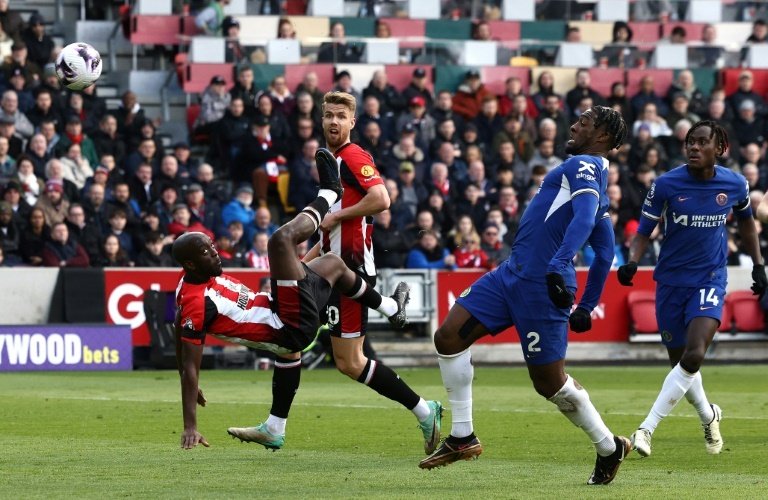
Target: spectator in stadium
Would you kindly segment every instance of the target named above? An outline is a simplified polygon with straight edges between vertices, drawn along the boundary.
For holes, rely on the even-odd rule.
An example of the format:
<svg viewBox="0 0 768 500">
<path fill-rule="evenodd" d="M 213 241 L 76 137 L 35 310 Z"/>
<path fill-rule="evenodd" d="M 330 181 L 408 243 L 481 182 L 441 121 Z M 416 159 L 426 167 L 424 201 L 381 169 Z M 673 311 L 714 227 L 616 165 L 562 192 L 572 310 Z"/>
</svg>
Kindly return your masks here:
<svg viewBox="0 0 768 500">
<path fill-rule="evenodd" d="M 636 120 L 640 119 L 643 114 L 647 104 L 654 104 L 656 113 L 662 116 L 666 116 L 669 110 L 667 105 L 661 97 L 656 94 L 654 84 L 655 86 L 653 75 L 647 74 L 641 78 L 639 91 L 630 100 L 631 111 Z"/>
<path fill-rule="evenodd" d="M 102 117 L 97 114 L 98 110 L 94 109 L 93 111 L 86 109 L 84 105 L 83 94 L 73 92 L 69 94 L 63 114 L 66 118 L 67 124 L 71 116 L 78 117 L 81 121 L 84 133 L 89 134 L 94 132 L 98 129 L 99 119 Z"/>
<path fill-rule="evenodd" d="M 641 112 L 632 127 L 632 134 L 636 136 L 640 128 L 640 127 L 644 125 L 648 127 L 652 138 L 662 137 L 671 135 L 672 131 L 665 120 L 659 115 L 657 105 L 652 102 L 647 102 L 643 107 Z"/>
<path fill-rule="evenodd" d="M 431 229 L 421 230 L 415 246 L 408 253 L 406 259 L 405 268 L 410 269 L 447 269 L 452 270 L 456 268 L 456 259 L 449 251 L 440 244 L 440 238 L 437 232 Z"/>
<path fill-rule="evenodd" d="M 415 144 L 423 151 L 428 150 L 430 142 L 435 138 L 435 122 L 431 115 L 427 114 L 425 100 L 419 96 L 415 96 L 408 102 L 408 112 L 400 115 L 395 124 L 395 129 L 403 131 L 409 124 L 415 133 Z"/>
<path fill-rule="evenodd" d="M 6 202 L 10 205 L 13 212 L 13 220 L 22 228 L 27 222 L 32 206 L 22 197 L 22 188 L 18 182 L 14 180 L 12 180 L 4 187 L 2 201 Z"/>
<path fill-rule="evenodd" d="M 335 79 L 334 80 L 335 84 L 332 91 L 347 93 L 354 96 L 356 100 L 356 105 L 358 110 L 362 108 L 362 97 L 361 95 L 352 84 L 352 77 L 348 70 L 343 70 L 335 75 Z"/>
<path fill-rule="evenodd" d="M 414 164 L 409 161 L 404 161 L 400 163 L 399 172 L 397 179 L 397 185 L 399 193 L 399 199 L 403 205 L 407 208 L 409 215 L 407 218 L 408 222 L 415 220 L 417 208 L 427 200 L 428 192 L 423 182 L 416 182 L 416 176 Z M 404 225 L 399 225 L 399 227 L 404 227 Z"/>
<path fill-rule="evenodd" d="M 744 144 L 754 143 L 762 148 L 766 140 L 766 122 L 762 115 L 759 114 L 755 102 L 749 99 L 745 99 L 740 102 L 737 115 L 732 124 L 739 143 Z"/>
<path fill-rule="evenodd" d="M 730 146 L 729 150 L 735 150 L 738 158 L 738 149 L 740 144 L 737 139 L 735 131 L 732 126 L 733 116 L 729 115 L 730 110 L 726 103 L 726 101 L 721 99 L 710 99 L 707 106 L 705 117 L 716 122 L 725 129 L 729 137 Z"/>
<path fill-rule="evenodd" d="M 16 188 L 23 192 L 23 197 L 27 203 L 33 206 L 44 189 L 44 181 L 34 173 L 34 164 L 28 156 L 22 155 L 17 159 L 15 179 L 10 179 L 6 186 L 12 182 L 16 184 Z"/>
<path fill-rule="evenodd" d="M 381 19 L 377 19 L 375 22 L 375 27 L 374 32 L 376 38 L 391 38 L 392 34 L 390 25 L 385 21 Z"/>
<path fill-rule="evenodd" d="M 354 42 L 347 42 L 345 36 L 345 29 L 343 23 L 336 21 L 331 26 L 329 36 L 333 41 L 327 42 L 322 42 L 319 48 L 317 58 L 317 63 L 357 63 L 361 61 L 364 45 Z"/>
<path fill-rule="evenodd" d="M 118 164 L 122 164 L 126 156 L 126 146 L 124 138 L 118 132 L 118 125 L 117 120 L 114 115 L 109 114 L 105 114 L 99 122 L 99 129 L 94 134 L 92 139 L 97 156 L 100 157 L 104 154 L 108 154 L 112 155 Z"/>
<path fill-rule="evenodd" d="M 285 76 L 283 75 L 277 75 L 271 82 L 267 92 L 272 100 L 273 109 L 279 112 L 285 117 L 291 116 L 296 104 L 295 97 L 290 91 L 287 86 Z"/>
<path fill-rule="evenodd" d="M 474 122 L 471 122 L 466 124 L 460 139 L 460 145 L 463 159 L 468 163 L 475 157 L 482 157 L 485 153 L 485 145 L 479 141 L 479 137 L 477 127 Z"/>
<path fill-rule="evenodd" d="M 239 40 L 240 36 L 240 24 L 238 20 L 231 16 L 226 16 L 223 20 L 221 26 L 222 34 L 226 40 L 225 43 L 225 61 L 229 63 L 239 63 L 242 61 L 247 60 L 247 51 L 241 44 Z"/>
<path fill-rule="evenodd" d="M 91 266 L 96 267 L 132 267 L 134 263 L 130 259 L 125 249 L 121 247 L 120 239 L 115 234 L 107 234 L 100 247 L 100 253 L 97 259 L 91 260 Z"/>
<path fill-rule="evenodd" d="M 453 251 L 453 255 L 456 261 L 456 267 L 460 269 L 483 269 L 491 267 L 487 254 L 481 249 L 479 235 L 476 239 L 472 237 L 463 239 L 460 245 Z"/>
<path fill-rule="evenodd" d="M 150 211 L 156 214 L 159 220 L 159 227 L 161 232 L 167 232 L 167 227 L 173 219 L 173 209 L 180 201 L 180 196 L 178 190 L 172 185 L 160 185 L 160 194 L 158 199 L 153 205 Z"/>
<path fill-rule="evenodd" d="M 0 103 L 0 117 L 13 119 L 15 124 L 15 131 L 24 139 L 30 138 L 34 133 L 34 126 L 29 120 L 26 115 L 19 110 L 18 106 L 19 102 L 17 93 L 13 90 L 6 90 L 3 94 Z"/>
<path fill-rule="evenodd" d="M 270 134 L 274 142 L 275 140 L 281 148 L 285 148 L 291 136 L 291 131 L 284 115 L 278 110 L 274 108 L 272 98 L 265 92 L 259 95 L 257 99 L 257 108 L 254 120 L 258 120 L 261 116 L 269 118 Z"/>
<path fill-rule="evenodd" d="M 427 110 L 432 110 L 434 97 L 429 85 L 426 68 L 420 67 L 414 69 L 411 80 L 407 87 L 403 90 L 402 95 L 404 102 L 410 103 L 414 97 L 421 97 L 424 101 Z"/>
<path fill-rule="evenodd" d="M 217 201 L 220 206 L 226 203 L 230 200 L 230 190 L 228 181 L 215 180 L 213 167 L 209 163 L 204 163 L 199 166 L 190 178 L 200 184 L 203 188 L 207 199 Z"/>
<path fill-rule="evenodd" d="M 514 99 L 517 95 L 524 95 L 523 90 L 522 82 L 520 78 L 516 76 L 510 76 L 505 81 L 505 88 L 504 93 L 498 95 L 499 107 L 499 113 L 505 117 L 510 113 Z"/>
<path fill-rule="evenodd" d="M 382 132 L 378 123 L 374 121 L 369 121 L 365 126 L 363 133 L 359 140 L 360 145 L 371 155 L 377 165 L 386 165 L 391 143 L 386 142 L 382 137 Z"/>
<path fill-rule="evenodd" d="M 180 169 L 176 157 L 172 155 L 164 155 L 160 163 L 160 169 L 155 175 L 155 181 L 162 185 L 166 185 L 170 184 L 175 186 L 178 191 L 188 185 L 190 181 L 190 177 L 189 173 Z"/>
<path fill-rule="evenodd" d="M 448 238 L 452 238 L 448 243 L 448 248 L 453 251 L 460 246 L 464 240 L 470 236 L 477 236 L 477 231 L 476 227 L 484 222 L 488 212 L 489 205 L 487 199 L 481 196 L 480 188 L 476 184 L 468 183 L 462 189 L 463 195 L 456 205 L 456 224 L 448 234 Z M 478 235 L 477 240 L 480 245 L 480 238 Z"/>
<path fill-rule="evenodd" d="M 687 120 L 693 123 L 700 121 L 700 117 L 690 110 L 689 99 L 685 93 L 680 92 L 671 97 L 671 109 L 666 117 L 666 121 L 669 128 L 673 129 L 680 120 Z"/>
<path fill-rule="evenodd" d="M 97 226 L 94 222 L 88 222 L 84 207 L 78 203 L 74 203 L 70 205 L 65 222 L 69 231 L 70 237 L 84 247 L 85 250 L 91 260 L 98 258 L 100 241 L 102 240 L 102 236 L 103 230 L 101 226 Z M 45 236 L 46 240 L 48 236 L 46 232 Z"/>
<path fill-rule="evenodd" d="M 488 175 L 489 179 L 495 178 L 499 171 L 506 170 L 510 171 L 512 175 L 512 184 L 518 189 L 524 189 L 528 187 L 531 179 L 531 168 L 516 151 L 514 143 L 511 141 L 505 140 L 500 142 L 496 151 L 497 163 Z"/>
<path fill-rule="evenodd" d="M 206 200 L 205 193 L 201 185 L 197 183 L 190 183 L 182 190 L 184 201 L 190 212 L 192 222 L 198 222 L 216 232 L 217 228 L 221 227 L 221 210 L 218 204 L 215 200 Z"/>
<path fill-rule="evenodd" d="M 544 112 L 547 98 L 551 95 L 556 95 L 558 98 L 558 107 L 562 104 L 561 96 L 554 91 L 554 74 L 548 70 L 543 70 L 537 79 L 537 92 L 530 96 L 538 115 L 538 113 Z"/>
<path fill-rule="evenodd" d="M 43 177 L 46 163 L 51 159 L 52 155 L 47 152 L 47 142 L 44 136 L 38 133 L 32 136 L 28 142 L 26 151 L 23 156 L 25 156 L 32 162 L 34 174 L 39 177 Z M 19 158 L 23 155 L 20 155 L 16 158 Z"/>
<path fill-rule="evenodd" d="M 100 230 L 107 225 L 109 206 L 106 202 L 106 194 L 105 187 L 99 184 L 94 183 L 90 187 L 85 199 L 81 202 L 85 211 L 87 223 L 93 225 Z"/>
<path fill-rule="evenodd" d="M 453 144 L 457 155 L 460 155 L 461 143 L 453 119 L 447 118 L 437 123 L 436 130 L 436 136 L 431 142 L 429 148 L 429 158 L 436 158 L 439 147 L 445 142 Z"/>
<path fill-rule="evenodd" d="M 682 94 L 688 99 L 688 108 L 690 112 L 700 116 L 706 112 L 707 106 L 707 101 L 702 91 L 696 85 L 693 73 L 689 70 L 685 69 L 680 71 L 670 87 L 667 96 L 669 104 L 674 107 L 673 101 L 675 97 Z"/>
<path fill-rule="evenodd" d="M 246 267 L 268 271 L 270 267 L 268 255 L 268 248 L 269 236 L 264 233 L 256 233 L 253 238 L 252 247 L 245 255 Z"/>
<path fill-rule="evenodd" d="M 18 40 L 14 37 L 14 42 L 11 48 L 11 56 L 5 60 L 3 64 L 0 68 L 5 76 L 6 81 L 10 81 L 14 72 L 19 69 L 23 73 L 25 80 L 27 86 L 34 86 L 38 84 L 42 74 L 40 67 L 36 64 L 28 59 L 28 53 L 26 45 L 23 41 Z"/>
<path fill-rule="evenodd" d="M 255 212 L 251 207 L 253 203 L 254 193 L 253 189 L 249 186 L 242 186 L 235 190 L 234 198 L 228 204 L 223 207 L 222 214 L 222 222 L 224 226 L 228 226 L 234 221 L 239 221 L 243 226 L 245 241 L 251 241 L 255 232 L 254 221 Z"/>
<path fill-rule="evenodd" d="M 577 26 L 567 26 L 566 28 L 565 41 L 569 43 L 581 43 L 582 39 L 580 28 Z"/>
<path fill-rule="evenodd" d="M 18 109 L 23 113 L 27 114 L 34 104 L 34 99 L 31 87 L 27 85 L 22 72 L 20 68 L 16 68 L 11 72 L 8 89 L 16 92 L 18 100 Z"/>
<path fill-rule="evenodd" d="M 191 213 L 186 205 L 182 203 L 179 203 L 174 206 L 172 213 L 173 220 L 168 225 L 168 231 L 171 236 L 177 237 L 188 232 L 201 232 L 213 240 L 215 237 L 213 231 L 198 222 L 193 222 L 191 218 Z"/>
<path fill-rule="evenodd" d="M 223 21 L 225 17 L 224 8 L 230 4 L 230 0 L 212 0 L 207 7 L 200 11 L 195 18 L 195 25 L 208 36 L 223 36 L 222 27 Z"/>
<path fill-rule="evenodd" d="M 22 260 L 25 265 L 38 266 L 42 265 L 42 256 L 43 250 L 47 241 L 50 236 L 50 228 L 45 222 L 45 216 L 42 210 L 38 208 L 33 208 L 29 214 L 28 222 L 23 230 L 21 234 L 20 249 Z M 0 202 L 0 207 L 1 205 L 6 202 Z"/>
<path fill-rule="evenodd" d="M 467 121 L 472 121 L 480 113 L 482 105 L 486 96 L 494 96 L 484 85 L 481 80 L 479 71 L 473 69 L 467 71 L 465 75 L 464 81 L 458 88 L 453 98 L 453 111 L 460 115 Z"/>
<path fill-rule="evenodd" d="M 493 40 L 491 32 L 490 26 L 487 21 L 479 20 L 481 21 L 474 22 L 472 26 L 471 38 L 474 40 L 483 41 L 489 41 Z"/>
<path fill-rule="evenodd" d="M 295 39 L 297 35 L 295 28 L 292 22 L 287 18 L 280 18 L 278 22 L 277 37 L 279 39 Z"/>
<path fill-rule="evenodd" d="M 84 268 L 90 266 L 90 260 L 83 246 L 78 243 L 71 238 L 66 224 L 62 220 L 51 224 L 50 236 L 50 240 L 46 242 L 45 247 L 42 252 L 42 265 L 46 267 L 65 267 Z"/>
<path fill-rule="evenodd" d="M 231 101 L 231 97 L 226 88 L 226 80 L 221 76 L 217 75 L 212 78 L 209 85 L 202 94 L 200 112 L 194 125 L 195 129 L 199 133 L 211 133 L 213 130 L 210 125 L 221 119 L 226 111 Z"/>
<path fill-rule="evenodd" d="M 267 116 L 259 115 L 252 124 L 251 134 L 247 135 L 243 144 L 243 150 L 232 174 L 232 178 L 237 182 L 251 182 L 256 192 L 256 196 L 259 206 L 266 206 L 271 178 L 276 181 L 280 169 L 286 168 L 287 160 L 283 153 L 287 144 L 281 143 L 282 139 L 271 134 L 271 122 Z"/>
<path fill-rule="evenodd" d="M 525 163 L 530 160 L 534 152 L 535 148 L 534 140 L 527 131 L 523 129 L 522 122 L 515 116 L 510 115 L 504 118 L 504 122 L 503 129 L 498 132 L 494 137 L 490 149 L 498 154 L 500 144 L 504 142 L 511 142 L 515 152 L 521 160 Z"/>
<path fill-rule="evenodd" d="M 128 180 L 131 193 L 138 204 L 143 213 L 155 202 L 159 195 L 158 189 L 159 183 L 153 181 L 153 176 L 152 165 L 145 163 L 138 165 L 135 175 Z"/>
<path fill-rule="evenodd" d="M 6 202 L 2 201 L 0 204 L 0 248 L 3 253 L 5 266 L 14 266 L 22 263 L 21 243 L 22 231 L 13 219 L 13 211 L 10 205 Z"/>
<path fill-rule="evenodd" d="M 75 115 L 70 115 L 67 120 L 65 131 L 57 145 L 56 151 L 59 156 L 66 156 L 69 151 L 72 144 L 76 144 L 80 146 L 82 156 L 87 159 L 90 165 L 96 165 L 99 161 L 99 157 L 94 142 L 88 135 L 83 132 L 83 126 L 79 117 Z"/>
<path fill-rule="evenodd" d="M 304 75 L 301 83 L 297 87 L 296 92 L 297 94 L 303 91 L 308 93 L 311 95 L 316 109 L 321 109 L 322 107 L 324 92 L 319 87 L 319 80 L 316 72 L 310 71 Z"/>
<path fill-rule="evenodd" d="M 511 248 L 501 239 L 500 228 L 495 222 L 486 222 L 483 228 L 481 239 L 480 249 L 487 255 L 488 259 L 487 264 L 490 268 L 494 268 L 507 259 L 511 252 Z"/>
<path fill-rule="evenodd" d="M 81 152 L 81 145 L 76 143 L 71 143 L 67 151 L 66 155 L 61 157 L 60 160 L 63 170 L 63 174 L 64 178 L 69 180 L 80 190 L 84 187 L 87 179 L 93 176 L 94 172 L 88 159 L 83 156 Z"/>
<path fill-rule="evenodd" d="M 386 72 L 382 70 L 378 70 L 373 73 L 372 79 L 369 84 L 363 91 L 362 97 L 364 101 L 369 96 L 375 96 L 378 100 L 380 104 L 380 111 L 385 115 L 398 114 L 406 109 L 406 101 L 397 89 L 388 82 L 388 78 Z"/>
<path fill-rule="evenodd" d="M 692 125 L 691 121 L 687 119 L 681 119 L 674 125 L 672 135 L 666 138 L 663 144 L 664 148 L 663 157 L 667 159 L 666 163 L 668 168 L 673 168 L 686 162 L 684 149 L 685 143 L 685 138 Z M 646 162 L 648 162 L 647 155 L 646 156 Z"/>
<path fill-rule="evenodd" d="M 137 150 L 131 153 L 126 157 L 125 164 L 125 176 L 129 178 L 134 175 L 139 165 L 146 163 L 152 166 L 154 171 L 160 167 L 160 156 L 155 141 L 152 139 L 144 139 L 139 144 Z"/>
<path fill-rule="evenodd" d="M 0 26 L 2 27 L 2 31 L 6 33 L 11 39 L 18 39 L 21 34 L 24 23 L 20 14 L 17 10 L 9 8 L 9 0 L 0 0 Z"/>
<path fill-rule="evenodd" d="M 35 89 L 35 97 L 34 106 L 26 113 L 27 117 L 35 129 L 39 127 L 43 120 L 50 120 L 59 128 L 63 129 L 63 121 L 58 111 L 53 105 L 53 98 L 50 90 L 42 86 Z"/>
<path fill-rule="evenodd" d="M 504 122 L 502 117 L 498 112 L 498 102 L 496 96 L 489 94 L 483 98 L 480 113 L 475 117 L 473 122 L 477 128 L 478 132 L 478 141 L 483 144 L 486 151 L 491 149 L 493 140 L 496 134 L 502 130 Z"/>
<path fill-rule="evenodd" d="M 763 191 L 765 187 L 763 183 L 760 178 L 760 171 L 757 165 L 753 163 L 745 163 L 741 168 L 741 172 L 744 176 L 747 181 L 748 185 L 748 190 L 751 192 L 755 190 Z"/>
<path fill-rule="evenodd" d="M 260 92 L 258 88 L 254 85 L 254 76 L 252 67 L 248 64 L 238 65 L 237 74 L 237 80 L 230 91 L 231 100 L 238 98 L 242 99 L 245 107 L 246 116 L 252 117 L 256 111 L 256 100 Z"/>
<path fill-rule="evenodd" d="M 317 197 L 319 179 L 317 169 L 314 157 L 319 145 L 318 139 L 313 138 L 308 140 L 302 145 L 301 152 L 288 166 L 289 176 L 288 202 L 294 207 L 304 207 Z"/>
<path fill-rule="evenodd" d="M 740 59 L 742 63 L 744 63 L 749 52 L 749 45 L 756 44 L 768 43 L 768 23 L 762 19 L 756 19 L 753 23 L 751 32 L 740 52 Z"/>
<path fill-rule="evenodd" d="M 0 185 L 6 184 L 11 178 L 15 176 L 17 171 L 16 166 L 16 161 L 8 153 L 9 143 L 6 137 L 0 137 Z"/>
<path fill-rule="evenodd" d="M 39 134 L 43 136 L 45 140 L 46 149 L 46 153 L 52 156 L 55 154 L 58 144 L 61 139 L 61 135 L 57 133 L 56 128 L 54 123 L 48 120 L 43 120 L 39 126 Z M 3 120 L 0 119 L 0 134 L 6 135 L 4 133 L 9 131 L 7 129 L 2 128 Z"/>
<path fill-rule="evenodd" d="M 99 120 L 107 113 L 106 101 L 102 97 L 98 95 L 97 90 L 99 88 L 98 83 L 95 83 L 87 87 L 77 94 L 82 98 L 82 109 L 84 125 L 84 129 L 87 133 L 92 134 L 98 129 Z"/>
<path fill-rule="evenodd" d="M 572 122 L 578 118 L 576 111 L 582 98 L 587 97 L 591 98 L 594 105 L 605 105 L 605 100 L 602 95 L 591 87 L 591 77 L 588 69 L 582 68 L 576 72 L 576 83 L 575 87 L 567 92 L 565 102 L 567 107 L 570 111 L 570 121 Z"/>
<path fill-rule="evenodd" d="M 110 235 L 114 236 L 119 240 L 121 249 L 125 250 L 129 257 L 133 257 L 134 253 L 134 232 L 131 226 L 128 225 L 128 213 L 121 208 L 114 208 L 110 213 L 107 222 L 107 226 L 104 230 L 102 242 Z M 103 257 L 102 250 L 103 245 L 99 244 L 99 255 Z"/>
<path fill-rule="evenodd" d="M 262 233 L 270 237 L 279 227 L 278 225 L 272 222 L 272 218 L 271 211 L 266 207 L 260 207 L 256 209 L 254 217 L 254 225 L 255 233 Z"/>
<path fill-rule="evenodd" d="M 220 167 L 224 170 L 229 170 L 235 163 L 243 148 L 243 145 L 250 131 L 250 126 L 251 118 L 247 115 L 243 99 L 239 97 L 233 97 L 230 102 L 229 106 L 223 117 L 214 127 L 214 135 L 219 139 L 215 142 L 216 146 L 211 146 L 219 149 L 218 155 L 222 161 Z"/>
<path fill-rule="evenodd" d="M 455 126 L 455 130 L 459 133 L 463 130 L 465 122 L 464 118 L 453 110 L 453 97 L 450 91 L 442 90 L 438 94 L 435 104 L 430 113 L 438 124 L 445 120 L 451 119 Z"/>
<path fill-rule="evenodd" d="M 165 243 L 165 239 L 161 233 L 154 231 L 150 231 L 144 239 L 144 247 L 136 258 L 135 266 L 140 267 L 173 267 L 175 264 L 170 254 L 166 249 Z"/>
<path fill-rule="evenodd" d="M 392 113 L 383 113 L 381 109 L 379 98 L 374 95 L 369 95 L 364 98 L 363 109 L 357 119 L 356 125 L 356 129 L 364 131 L 368 123 L 373 122 L 377 123 L 382 134 L 382 140 L 390 145 L 397 135 L 395 130 L 402 130 L 402 126 L 397 128 Z"/>
<path fill-rule="evenodd" d="M 297 136 L 302 143 L 310 137 L 314 137 L 319 138 L 321 134 L 321 110 L 316 106 L 312 97 L 307 91 L 302 91 L 296 94 L 296 106 L 288 118 L 289 126 L 291 134 L 295 139 Z M 300 119 L 305 119 L 310 120 L 311 128 L 309 135 L 305 134 L 299 126 Z M 360 125 L 360 119 L 357 124 Z"/>
<path fill-rule="evenodd" d="M 22 153 L 23 147 L 23 139 L 16 134 L 15 125 L 15 119 L 8 116 L 0 116 L 0 136 L 5 137 L 9 143 L 9 153 L 12 157 L 16 157 Z"/>
<path fill-rule="evenodd" d="M 143 110 L 137 99 L 136 94 L 129 90 L 123 93 L 119 107 L 111 112 L 115 117 L 118 125 L 118 132 L 124 139 L 128 139 L 134 136 L 138 135 L 138 130 L 144 122 L 146 118 Z"/>
<path fill-rule="evenodd" d="M 46 184 L 43 196 L 41 196 L 35 206 L 41 208 L 45 214 L 46 222 L 49 226 L 53 227 L 54 223 L 63 222 L 66 216 L 70 202 L 64 196 L 64 187 L 60 180 L 56 179 L 49 179 Z"/>
<path fill-rule="evenodd" d="M 690 64 L 698 64 L 699 67 L 721 67 L 723 54 L 725 53 L 725 49 L 717 44 L 717 35 L 715 26 L 708 23 L 703 27 L 701 45 L 693 47 L 689 54 Z"/>
<path fill-rule="evenodd" d="M 191 177 L 195 176 L 200 165 L 200 160 L 192 156 L 189 144 L 185 141 L 179 141 L 172 145 L 172 155 L 176 158 L 180 172 L 188 172 Z"/>
<path fill-rule="evenodd" d="M 761 300 L 768 287 L 757 231 L 744 178 L 715 164 L 716 159 L 729 144 L 723 130 L 708 122 L 698 122 L 691 130 L 686 141 L 687 169 L 673 171 L 657 179 L 654 189 L 645 200 L 639 228 L 631 243 L 628 264 L 620 267 L 616 275 L 621 285 L 631 286 L 638 262 L 650 243 L 651 235 L 666 212 L 674 208 L 679 192 L 696 193 L 700 200 L 722 199 L 722 203 L 692 202 L 690 210 L 708 220 L 722 221 L 705 228 L 681 223 L 677 221 L 665 222 L 664 238 L 655 272 L 658 324 L 672 366 L 649 413 L 632 436 L 633 447 L 643 458 L 651 455 L 651 437 L 661 421 L 671 413 L 679 401 L 685 398 L 694 407 L 702 425 L 707 454 L 720 454 L 723 444 L 720 429 L 721 410 L 717 404 L 710 404 L 704 390 L 700 373 L 706 353 L 720 324 L 727 280 L 727 236 L 726 217 L 736 218 L 739 232 L 752 265 L 752 292 Z M 706 259 L 701 258 L 701 248 L 711 249 Z M 708 290 L 708 295 L 699 297 L 698 290 Z"/>
</svg>

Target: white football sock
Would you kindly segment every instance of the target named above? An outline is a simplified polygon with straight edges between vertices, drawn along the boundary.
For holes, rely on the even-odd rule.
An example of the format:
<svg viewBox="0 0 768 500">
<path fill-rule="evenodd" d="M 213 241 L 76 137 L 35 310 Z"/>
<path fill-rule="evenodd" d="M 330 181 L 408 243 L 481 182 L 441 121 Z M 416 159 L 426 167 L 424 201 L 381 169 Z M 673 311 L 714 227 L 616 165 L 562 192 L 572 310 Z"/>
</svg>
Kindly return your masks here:
<svg viewBox="0 0 768 500">
<path fill-rule="evenodd" d="M 696 375 L 686 372 L 678 363 L 669 373 L 665 379 L 662 388 L 647 417 L 642 423 L 640 427 L 653 433 L 662 419 L 670 414 L 679 401 L 689 390 L 694 382 Z"/>
<path fill-rule="evenodd" d="M 328 189 L 320 189 L 318 193 L 318 197 L 324 198 L 328 203 L 329 207 L 333 206 L 339 198 L 337 193 L 335 191 Z"/>
<path fill-rule="evenodd" d="M 278 435 L 284 435 L 285 433 L 287 418 L 283 418 L 274 416 L 275 415 L 270 414 L 266 422 L 267 429 L 273 434 Z"/>
<path fill-rule="evenodd" d="M 393 298 L 389 297 L 382 296 L 382 301 L 380 306 L 376 310 L 381 313 L 387 317 L 390 317 L 398 312 L 398 307 L 397 303 Z"/>
<path fill-rule="evenodd" d="M 472 413 L 472 384 L 474 373 L 470 350 L 467 349 L 457 354 L 451 355 L 438 354 L 438 360 L 444 385 L 446 389 L 451 410 L 452 422 L 451 435 L 458 438 L 466 437 L 472 434 L 473 430 Z"/>
<path fill-rule="evenodd" d="M 563 415 L 567 418 L 576 426 L 582 429 L 589 437 L 595 446 L 597 453 L 602 456 L 608 456 L 616 450 L 614 436 L 604 423 L 600 415 L 592 403 L 586 390 L 578 384 L 571 376 L 567 375 L 566 382 L 558 392 L 548 400 L 556 405 Z"/>
<path fill-rule="evenodd" d="M 423 422 L 425 420 L 430 416 L 431 412 L 430 408 L 424 399 L 420 397 L 419 401 L 415 407 L 411 409 L 412 413 L 415 415 L 419 422 Z"/>
<path fill-rule="evenodd" d="M 694 406 L 700 419 L 703 424 L 709 424 L 714 419 L 714 413 L 704 390 L 702 376 L 699 370 L 695 375 L 692 385 L 685 394 L 687 401 Z"/>
</svg>

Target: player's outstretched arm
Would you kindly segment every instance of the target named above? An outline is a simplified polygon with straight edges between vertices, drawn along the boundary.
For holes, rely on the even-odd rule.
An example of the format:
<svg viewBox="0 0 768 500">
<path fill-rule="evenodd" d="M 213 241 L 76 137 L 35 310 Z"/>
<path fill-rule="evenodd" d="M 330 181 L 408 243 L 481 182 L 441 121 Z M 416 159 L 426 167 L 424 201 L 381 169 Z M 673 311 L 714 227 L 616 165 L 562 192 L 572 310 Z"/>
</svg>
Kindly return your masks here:
<svg viewBox="0 0 768 500">
<path fill-rule="evenodd" d="M 199 388 L 199 373 L 203 350 L 203 344 L 194 344 L 182 341 L 180 348 L 182 369 L 180 373 L 182 394 L 182 404 L 184 428 L 181 438 L 181 445 L 183 449 L 190 449 L 199 444 L 208 447 L 208 441 L 197 431 L 196 420 L 196 406 L 201 398 L 205 401 Z"/>
<path fill-rule="evenodd" d="M 614 234 L 610 217 L 603 217 L 596 224 L 588 240 L 595 253 L 595 259 L 590 267 L 584 293 L 577 307 L 571 314 L 569 321 L 572 330 L 577 333 L 585 332 L 591 329 L 591 313 L 597 304 L 601 295 L 614 258 Z"/>
</svg>

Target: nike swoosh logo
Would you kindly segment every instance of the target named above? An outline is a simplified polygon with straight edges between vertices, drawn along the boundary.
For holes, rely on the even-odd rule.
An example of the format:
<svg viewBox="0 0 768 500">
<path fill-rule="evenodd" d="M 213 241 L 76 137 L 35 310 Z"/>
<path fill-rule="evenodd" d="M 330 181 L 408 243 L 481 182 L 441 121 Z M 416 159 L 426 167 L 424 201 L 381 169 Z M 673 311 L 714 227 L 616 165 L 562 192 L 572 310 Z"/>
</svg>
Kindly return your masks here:
<svg viewBox="0 0 768 500">
<path fill-rule="evenodd" d="M 709 307 L 700 307 L 700 310 L 702 311 L 706 310 L 711 309 L 715 306 L 711 306 Z"/>
<path fill-rule="evenodd" d="M 677 200 L 680 202 L 683 202 L 691 198 L 689 197 L 687 197 L 679 196 Z"/>
</svg>

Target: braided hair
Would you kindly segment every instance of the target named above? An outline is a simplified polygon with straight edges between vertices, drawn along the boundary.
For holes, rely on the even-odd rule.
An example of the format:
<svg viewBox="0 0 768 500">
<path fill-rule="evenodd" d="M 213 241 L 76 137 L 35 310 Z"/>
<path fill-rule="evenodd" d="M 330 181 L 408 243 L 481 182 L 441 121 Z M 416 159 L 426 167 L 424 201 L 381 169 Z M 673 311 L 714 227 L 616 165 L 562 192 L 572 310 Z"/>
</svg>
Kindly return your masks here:
<svg viewBox="0 0 768 500">
<path fill-rule="evenodd" d="M 722 155 L 729 147 L 729 141 L 727 133 L 721 125 L 712 120 L 701 120 L 692 125 L 685 137 L 685 144 L 687 144 L 692 133 L 697 129 L 703 127 L 710 127 L 710 133 L 709 137 L 711 140 L 714 136 L 716 143 L 716 147 L 720 148 L 720 152 L 718 156 Z"/>
<path fill-rule="evenodd" d="M 621 114 L 611 108 L 604 106 L 592 106 L 592 110 L 595 116 L 594 125 L 595 129 L 605 124 L 605 130 L 613 136 L 614 142 L 611 146 L 611 150 L 618 148 L 623 144 L 627 134 L 627 126 Z"/>
</svg>

